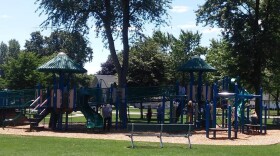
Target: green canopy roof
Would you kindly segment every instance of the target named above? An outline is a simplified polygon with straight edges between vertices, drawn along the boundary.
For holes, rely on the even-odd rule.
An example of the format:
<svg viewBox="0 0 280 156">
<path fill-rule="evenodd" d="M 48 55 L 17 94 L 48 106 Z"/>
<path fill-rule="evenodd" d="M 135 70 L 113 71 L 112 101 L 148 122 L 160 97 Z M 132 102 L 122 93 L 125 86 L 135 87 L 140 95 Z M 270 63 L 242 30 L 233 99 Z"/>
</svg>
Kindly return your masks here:
<svg viewBox="0 0 280 156">
<path fill-rule="evenodd" d="M 60 73 L 58 72 L 67 73 L 86 73 L 87 71 L 87 70 L 83 68 L 83 67 L 76 63 L 63 52 L 60 52 L 57 56 L 46 63 L 37 68 L 38 71 L 45 72 L 51 72 Z"/>
<path fill-rule="evenodd" d="M 197 57 L 191 57 L 193 58 L 189 60 L 185 63 L 181 65 L 178 69 L 178 71 L 187 72 L 200 72 L 198 71 L 205 72 L 215 72 L 216 70 L 216 69 L 208 64 L 202 59 L 201 58 L 196 56 Z"/>
</svg>

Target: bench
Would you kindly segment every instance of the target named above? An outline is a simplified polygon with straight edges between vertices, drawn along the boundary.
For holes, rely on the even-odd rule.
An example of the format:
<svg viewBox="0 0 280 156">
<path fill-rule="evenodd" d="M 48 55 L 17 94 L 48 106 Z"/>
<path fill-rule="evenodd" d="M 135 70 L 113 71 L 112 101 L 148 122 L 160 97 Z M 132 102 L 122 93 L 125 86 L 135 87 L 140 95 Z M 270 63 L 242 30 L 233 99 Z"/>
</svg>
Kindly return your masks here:
<svg viewBox="0 0 280 156">
<path fill-rule="evenodd" d="M 222 132 L 223 131 L 228 131 L 228 128 L 223 128 L 219 127 L 221 128 L 208 128 L 210 129 L 208 130 L 213 132 L 213 138 L 216 138 L 216 132 L 218 131 Z M 229 139 L 231 138 L 229 137 L 228 137 Z M 233 132 L 233 129 L 232 130 Z"/>
<path fill-rule="evenodd" d="M 253 134 L 255 134 L 256 132 L 256 134 L 260 133 L 260 129 L 261 125 L 259 124 L 246 124 L 244 125 L 246 128 L 247 133 L 251 133 L 250 132 Z M 262 125 L 263 129 L 265 132 L 266 134 L 266 125 Z"/>
<path fill-rule="evenodd" d="M 131 141 L 131 147 L 134 148 L 134 142 L 133 137 L 138 136 L 142 137 L 145 136 L 155 136 L 159 138 L 160 143 L 160 147 L 163 148 L 163 144 L 162 137 L 186 137 L 188 140 L 189 148 L 191 148 L 191 140 L 190 142 L 191 131 L 193 127 L 193 124 L 153 124 L 135 123 L 129 123 L 127 128 L 131 132 L 125 136 L 127 136 L 130 137 Z"/>
</svg>

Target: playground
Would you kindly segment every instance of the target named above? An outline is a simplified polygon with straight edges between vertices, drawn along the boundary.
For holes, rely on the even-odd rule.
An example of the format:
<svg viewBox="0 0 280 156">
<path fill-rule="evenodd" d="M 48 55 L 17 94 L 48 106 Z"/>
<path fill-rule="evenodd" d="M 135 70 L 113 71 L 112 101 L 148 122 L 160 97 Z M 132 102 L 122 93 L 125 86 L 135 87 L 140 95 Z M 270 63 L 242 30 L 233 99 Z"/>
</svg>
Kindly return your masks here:
<svg viewBox="0 0 280 156">
<path fill-rule="evenodd" d="M 238 84 L 238 82 L 227 77 L 211 85 L 202 82 L 202 72 L 215 72 L 214 68 L 208 65 L 199 58 L 194 58 L 180 68 L 181 72 L 190 72 L 190 81 L 183 93 L 180 84 L 176 84 L 167 86 L 147 87 L 133 87 L 119 88 L 112 84 L 109 88 L 100 88 L 102 81 L 97 83 L 97 87 L 89 88 L 82 87 L 78 88 L 74 85 L 70 84 L 72 73 L 82 73 L 86 71 L 73 63 L 64 68 L 59 67 L 53 68 L 54 61 L 70 62 L 68 57 L 63 53 L 59 53 L 56 57 L 38 68 L 39 71 L 53 73 L 53 86 L 43 88 L 40 84 L 34 89 L 27 90 L 1 91 L 0 94 L 1 128 L 0 135 L 4 134 L 26 136 L 45 136 L 75 138 L 81 138 L 117 140 L 130 141 L 133 145 L 133 140 L 137 142 L 160 142 L 160 146 L 163 147 L 162 142 L 167 143 L 171 143 L 186 144 L 186 136 L 189 141 L 189 148 L 191 144 L 222 145 L 266 145 L 279 144 L 280 140 L 279 136 L 280 132 L 277 128 L 277 124 L 273 128 L 266 126 L 272 124 L 272 117 L 269 116 L 267 107 L 263 102 L 263 97 L 262 88 L 257 94 L 252 94 L 248 92 Z M 108 104 L 112 107 L 112 123 L 110 131 L 104 129 L 103 110 Z M 260 117 L 253 120 L 252 115 L 254 107 L 259 107 L 258 113 Z M 135 123 L 144 126 L 138 126 L 139 129 L 128 130 L 128 126 Z M 131 137 L 135 135 L 131 131 L 139 131 L 143 132 L 143 127 L 146 127 L 144 134 L 136 134 L 142 137 Z M 177 134 L 163 134 L 163 127 L 168 127 L 168 133 L 176 132 Z M 187 130 L 182 128 L 186 125 L 190 127 L 187 135 Z M 195 81 L 194 72 L 198 72 L 197 76 L 198 80 Z M 153 136 L 145 132 L 154 132 Z M 148 116 L 148 109 L 150 109 L 150 116 Z M 194 67 L 197 63 L 200 68 Z"/>
</svg>

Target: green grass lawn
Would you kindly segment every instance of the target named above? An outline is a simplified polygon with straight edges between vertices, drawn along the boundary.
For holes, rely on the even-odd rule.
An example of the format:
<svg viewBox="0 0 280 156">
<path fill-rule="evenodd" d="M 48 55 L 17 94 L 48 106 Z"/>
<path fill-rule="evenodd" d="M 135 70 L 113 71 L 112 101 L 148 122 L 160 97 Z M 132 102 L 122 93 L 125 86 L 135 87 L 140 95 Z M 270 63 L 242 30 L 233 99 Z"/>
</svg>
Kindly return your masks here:
<svg viewBox="0 0 280 156">
<path fill-rule="evenodd" d="M 193 148 L 191 149 L 186 148 L 186 144 L 163 144 L 166 146 L 162 150 L 159 146 L 159 143 L 136 142 L 136 148 L 134 149 L 129 148 L 131 142 L 127 141 L 101 140 L 89 139 L 79 139 L 67 138 L 47 137 L 23 136 L 4 135 L 0 135 L 0 155 L 6 156 L 10 155 L 17 156 L 29 156 L 38 155 L 42 156 L 47 155 L 47 156 L 51 155 L 84 156 L 109 156 L 132 156 L 136 155 L 147 156 L 151 155 L 154 156 L 172 156 L 193 155 L 197 156 L 204 155 L 210 156 L 212 155 L 216 156 L 229 155 L 262 156 L 275 155 L 279 155 L 280 150 L 280 144 L 275 145 L 259 146 L 225 146 L 203 145 L 193 145 Z"/>
</svg>

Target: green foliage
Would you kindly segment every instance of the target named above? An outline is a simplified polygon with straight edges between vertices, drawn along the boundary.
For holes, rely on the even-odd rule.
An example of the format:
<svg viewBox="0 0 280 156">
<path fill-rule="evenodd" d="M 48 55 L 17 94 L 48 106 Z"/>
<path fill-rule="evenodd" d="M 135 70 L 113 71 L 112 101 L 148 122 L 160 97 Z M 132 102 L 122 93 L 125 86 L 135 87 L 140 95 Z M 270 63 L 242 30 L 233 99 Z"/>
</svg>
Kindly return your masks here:
<svg viewBox="0 0 280 156">
<path fill-rule="evenodd" d="M 128 84 L 134 86 L 156 86 L 166 84 L 174 83 L 178 80 L 182 81 L 186 81 L 186 73 L 180 73 L 176 70 L 180 65 L 189 59 L 193 56 L 198 55 L 204 55 L 207 50 L 205 47 L 200 46 L 201 34 L 187 31 L 182 31 L 178 39 L 171 34 L 167 33 L 164 33 L 160 31 L 157 31 L 153 33 L 152 37 L 143 37 L 144 39 L 134 43 L 133 47 L 130 49 L 131 53 L 129 59 Z M 109 57 L 107 61 L 103 64 L 102 69 L 99 73 L 114 73 L 114 67 L 110 61 L 111 57 Z M 120 54 L 120 58 L 122 57 Z"/>
<path fill-rule="evenodd" d="M 164 83 L 165 81 L 165 66 L 167 63 L 167 56 L 166 54 L 161 52 L 160 49 L 159 45 L 155 42 L 152 41 L 152 39 L 146 39 L 146 40 L 138 42 L 133 48 L 132 46 L 129 65 L 128 78 L 128 85 L 133 86 L 157 86 Z"/>
<path fill-rule="evenodd" d="M 5 79 L 4 79 L 0 77 L 0 90 L 2 90 L 6 88 L 6 83 Z"/>
<path fill-rule="evenodd" d="M 10 40 L 9 39 L 8 46 L 8 56 L 10 57 L 17 58 L 18 55 L 20 51 L 20 45 L 18 41 L 14 39 Z"/>
<path fill-rule="evenodd" d="M 217 72 L 207 74 L 209 75 L 208 80 L 212 82 L 213 82 L 216 80 L 221 80 L 226 76 L 234 77 L 236 76 L 235 73 L 229 72 L 239 67 L 237 67 L 235 66 L 236 58 L 231 56 L 231 49 L 229 48 L 229 44 L 224 40 L 219 41 L 212 39 L 214 40 L 211 40 L 210 46 L 207 51 L 206 60 L 206 62 L 210 64 L 217 69 Z"/>
<path fill-rule="evenodd" d="M 40 82 L 46 82 L 42 84 L 45 84 L 49 77 L 43 74 L 44 73 L 39 73 L 36 69 L 39 65 L 40 64 L 40 60 L 36 54 L 28 52 L 20 52 L 17 59 L 15 58 L 9 58 L 5 64 L 3 66 L 4 76 L 4 80 L 5 78 L 7 85 L 6 83 L 8 89 L 21 89 L 34 88 L 37 83 Z"/>
<path fill-rule="evenodd" d="M 197 22 L 212 26 L 217 26 L 221 28 L 224 39 L 229 43 L 230 55 L 236 59 L 235 68 L 230 68 L 230 73 L 237 75 L 248 84 L 252 88 L 257 91 L 263 83 L 263 78 L 264 72 L 267 67 L 268 63 L 271 63 L 271 59 L 279 58 L 279 51 L 277 47 L 279 44 L 279 37 L 280 27 L 279 22 L 280 18 L 278 17 L 280 8 L 278 0 L 262 1 L 258 0 L 254 1 L 247 0 L 243 1 L 231 1 L 225 0 L 219 1 L 211 0 L 207 0 L 205 4 L 199 7 L 199 10 L 196 11 L 197 15 Z"/>
<path fill-rule="evenodd" d="M 156 0 L 134 1 L 114 0 L 116 1 L 106 0 L 102 1 L 98 0 L 88 1 L 56 1 L 36 0 L 39 4 L 39 8 L 42 12 L 41 13 L 47 15 L 47 19 L 41 24 L 46 27 L 50 25 L 58 28 L 65 27 L 73 32 L 80 32 L 84 34 L 88 32 L 90 28 L 94 27 L 97 33 L 97 36 L 101 34 L 105 44 L 109 47 L 112 58 L 118 74 L 120 87 L 126 85 L 126 78 L 128 69 L 129 47 L 129 40 L 131 40 L 142 32 L 143 27 L 145 23 L 154 23 L 158 25 L 165 23 L 165 17 L 167 14 L 167 8 L 170 8 L 171 0 Z M 123 45 L 122 56 L 122 63 L 118 58 L 115 47 L 115 40 L 119 37 L 121 37 Z M 135 31 L 129 32 L 129 28 L 135 28 Z"/>
<path fill-rule="evenodd" d="M 101 66 L 101 70 L 97 72 L 97 74 L 102 75 L 115 75 L 116 73 L 116 68 L 114 64 L 111 56 L 109 55 L 106 61 L 107 62 L 102 63 Z"/>
<path fill-rule="evenodd" d="M 184 82 L 187 80 L 186 75 L 186 73 L 181 73 L 177 70 L 179 66 L 188 61 L 191 57 L 196 56 L 200 56 L 206 54 L 207 48 L 200 45 L 201 36 L 198 32 L 194 33 L 190 31 L 185 31 L 181 30 L 181 32 L 177 40 L 176 37 L 171 44 L 172 45 L 171 50 L 172 50 L 170 54 L 171 56 L 171 58 L 170 63 L 172 71 L 172 75 L 173 75 L 175 80 L 178 80 Z"/>
<path fill-rule="evenodd" d="M 31 37 L 28 41 L 27 39 L 24 46 L 26 49 L 26 51 L 31 52 L 33 52 L 40 56 L 47 55 L 51 54 L 53 52 L 48 52 L 46 48 L 45 50 L 46 45 L 46 41 L 44 35 L 43 37 L 39 31 L 35 31 L 37 32 L 33 32 L 29 35 L 31 35 Z"/>
<path fill-rule="evenodd" d="M 93 54 L 92 48 L 89 47 L 89 41 L 83 35 L 78 32 L 72 32 L 72 33 L 64 31 L 55 31 L 51 33 L 50 37 L 46 37 L 47 49 L 48 52 L 57 53 L 61 51 L 66 52 L 69 57 L 74 59 L 74 61 L 80 64 L 84 64 L 84 63 L 92 60 Z"/>
<path fill-rule="evenodd" d="M 73 75 L 74 76 L 71 80 L 71 84 L 74 85 L 75 85 L 79 88 L 80 87 L 88 87 L 92 85 L 94 78 L 94 76 L 93 75 L 81 74 L 75 74 L 75 76 Z"/>
<path fill-rule="evenodd" d="M 1 42 L 0 47 L 0 64 L 3 64 L 4 63 L 6 58 L 8 54 L 8 46 L 3 42 Z"/>
<path fill-rule="evenodd" d="M 91 61 L 93 56 L 92 55 L 93 53 L 92 48 L 89 47 L 89 43 L 87 39 L 80 34 L 81 33 L 75 32 L 71 33 L 66 31 L 53 31 L 49 37 L 46 37 L 42 36 L 40 32 L 35 32 L 31 33 L 31 37 L 29 41 L 28 39 L 25 44 L 26 51 L 30 52 L 34 52 L 40 56 L 48 56 L 61 51 L 65 52 L 71 58 L 76 62 L 80 64 L 84 64 L 86 62 Z"/>
<path fill-rule="evenodd" d="M 217 26 L 222 29 L 223 38 L 228 42 L 231 54 L 230 55 L 236 59 L 235 68 L 230 68 L 229 72 L 238 76 L 248 85 L 249 89 L 253 89 L 257 93 L 262 85 L 264 85 L 265 73 L 268 67 L 275 66 L 275 62 L 279 62 L 280 26 L 280 20 L 279 16 L 280 10 L 280 0 L 257 0 L 253 1 L 249 0 L 239 1 L 235 1 L 223 0 L 219 1 L 213 0 L 208 0 L 196 11 L 197 15 L 197 22 L 212 26 Z M 259 105 L 256 105 L 256 111 L 260 117 Z M 270 68 L 272 73 L 276 72 L 278 68 Z M 255 103 L 258 103 L 257 99 Z"/>
</svg>

